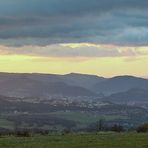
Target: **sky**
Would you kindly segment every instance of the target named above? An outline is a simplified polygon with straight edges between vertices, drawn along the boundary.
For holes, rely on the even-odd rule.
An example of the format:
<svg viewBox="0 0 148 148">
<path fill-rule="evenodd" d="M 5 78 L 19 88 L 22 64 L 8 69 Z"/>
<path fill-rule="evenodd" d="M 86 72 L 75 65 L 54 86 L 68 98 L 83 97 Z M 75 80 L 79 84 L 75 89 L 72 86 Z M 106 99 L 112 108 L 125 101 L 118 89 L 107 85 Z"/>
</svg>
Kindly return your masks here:
<svg viewBox="0 0 148 148">
<path fill-rule="evenodd" d="M 111 77 L 117 75 L 133 75 L 137 76 L 148 77 L 148 8 L 148 0 L 12 0 L 14 1 L 7 0 L 3 1 L 0 1 L 0 72 L 9 72 L 30 73 L 34 72 L 39 73 L 49 73 L 64 74 L 73 72 L 78 73 L 82 73 L 93 74 L 107 77 Z"/>
</svg>

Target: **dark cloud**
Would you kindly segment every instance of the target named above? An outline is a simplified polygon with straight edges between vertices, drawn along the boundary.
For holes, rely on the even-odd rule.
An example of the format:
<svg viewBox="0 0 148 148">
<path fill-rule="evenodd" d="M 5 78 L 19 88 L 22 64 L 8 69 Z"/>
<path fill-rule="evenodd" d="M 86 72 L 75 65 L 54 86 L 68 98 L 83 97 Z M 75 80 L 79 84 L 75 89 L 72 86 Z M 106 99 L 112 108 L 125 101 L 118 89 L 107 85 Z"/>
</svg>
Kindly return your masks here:
<svg viewBox="0 0 148 148">
<path fill-rule="evenodd" d="M 9 1 L 11 0 L 0 1 L 0 43 L 11 46 L 32 45 L 40 45 L 42 46 L 55 43 L 74 42 L 92 42 L 105 44 L 134 45 L 148 45 L 148 0 L 17 0 Z"/>
</svg>

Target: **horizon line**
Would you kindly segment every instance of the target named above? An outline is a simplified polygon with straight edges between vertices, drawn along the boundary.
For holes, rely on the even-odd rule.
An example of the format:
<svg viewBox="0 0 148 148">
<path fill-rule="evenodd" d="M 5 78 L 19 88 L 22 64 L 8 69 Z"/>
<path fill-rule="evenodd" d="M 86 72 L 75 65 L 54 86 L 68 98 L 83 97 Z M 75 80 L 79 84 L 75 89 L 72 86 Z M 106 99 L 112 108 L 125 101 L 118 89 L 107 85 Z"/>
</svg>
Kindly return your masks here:
<svg viewBox="0 0 148 148">
<path fill-rule="evenodd" d="M 72 72 L 62 74 L 58 73 L 54 73 L 40 72 L 14 72 L 0 71 L 0 74 L 3 74 L 1 73 L 6 74 L 36 74 L 47 75 L 51 75 L 64 76 L 72 74 L 82 75 L 95 76 L 105 78 L 107 79 L 117 77 L 122 77 L 127 76 L 141 78 L 148 79 L 148 76 L 142 76 L 138 75 L 140 76 L 128 74 L 114 75 L 109 77 L 95 74 L 87 73 Z"/>
</svg>

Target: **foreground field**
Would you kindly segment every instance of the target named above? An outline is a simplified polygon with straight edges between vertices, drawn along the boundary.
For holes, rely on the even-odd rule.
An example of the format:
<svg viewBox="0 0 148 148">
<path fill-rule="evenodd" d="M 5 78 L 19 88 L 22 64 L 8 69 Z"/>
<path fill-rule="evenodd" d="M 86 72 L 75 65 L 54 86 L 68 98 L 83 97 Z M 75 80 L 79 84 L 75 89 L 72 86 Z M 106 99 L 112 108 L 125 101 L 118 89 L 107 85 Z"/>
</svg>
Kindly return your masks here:
<svg viewBox="0 0 148 148">
<path fill-rule="evenodd" d="M 108 133 L 105 133 L 101 134 L 87 134 L 81 135 L 76 134 L 61 136 L 55 135 L 57 136 L 38 136 L 26 138 L 6 137 L 0 138 L 0 148 L 120 148 L 147 148 L 148 146 L 148 134 L 120 134 Z"/>
</svg>

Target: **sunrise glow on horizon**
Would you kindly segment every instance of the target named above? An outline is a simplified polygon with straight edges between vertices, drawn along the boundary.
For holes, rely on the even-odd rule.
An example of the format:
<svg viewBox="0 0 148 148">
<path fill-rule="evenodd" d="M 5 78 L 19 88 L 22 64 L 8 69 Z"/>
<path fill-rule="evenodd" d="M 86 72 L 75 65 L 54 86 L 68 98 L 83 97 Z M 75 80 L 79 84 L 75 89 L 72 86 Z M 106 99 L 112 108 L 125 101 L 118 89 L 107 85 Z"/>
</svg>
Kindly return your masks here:
<svg viewBox="0 0 148 148">
<path fill-rule="evenodd" d="M 7 72 L 30 73 L 46 73 L 61 74 L 65 74 L 73 72 L 77 73 L 92 74 L 101 76 L 110 77 L 118 75 L 125 75 L 144 76 L 148 76 L 148 70 L 145 68 L 148 67 L 148 52 L 147 54 L 148 47 L 122 47 L 110 45 L 104 45 L 85 43 L 69 43 L 67 44 L 51 45 L 43 47 L 37 46 L 12 47 L 7 47 L 1 46 L 0 59 L 0 72 Z M 56 54 L 52 53 L 53 48 L 57 49 Z M 67 52 L 65 54 L 61 53 L 61 50 L 66 50 Z M 106 52 L 102 52 L 101 48 L 107 51 Z M 25 49 L 27 52 L 22 53 Z"/>
</svg>

